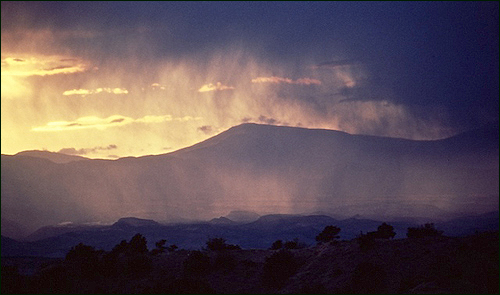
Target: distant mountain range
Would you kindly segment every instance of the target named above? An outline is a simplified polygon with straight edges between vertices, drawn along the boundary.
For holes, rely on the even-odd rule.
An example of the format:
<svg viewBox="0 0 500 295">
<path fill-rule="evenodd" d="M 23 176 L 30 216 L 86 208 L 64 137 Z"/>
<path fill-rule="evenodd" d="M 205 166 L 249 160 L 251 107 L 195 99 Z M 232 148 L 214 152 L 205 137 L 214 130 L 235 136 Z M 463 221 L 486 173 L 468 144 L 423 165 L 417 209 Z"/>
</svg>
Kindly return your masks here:
<svg viewBox="0 0 500 295">
<path fill-rule="evenodd" d="M 362 232 L 376 231 L 381 222 L 373 220 L 353 218 L 338 220 L 326 215 L 305 215 L 274 214 L 262 216 L 253 222 L 245 223 L 233 221 L 226 217 L 222 217 L 205 222 L 170 224 L 161 224 L 154 221 L 128 217 L 122 218 L 110 225 L 68 224 L 44 227 L 27 237 L 24 242 L 11 239 L 2 235 L 1 256 L 31 256 L 64 257 L 71 247 L 81 243 L 108 251 L 123 240 L 129 241 L 135 234 L 140 233 L 147 239 L 149 250 L 155 249 L 155 242 L 163 239 L 167 240 L 167 245 L 175 244 L 181 249 L 200 249 L 206 246 L 206 240 L 213 238 L 224 238 L 230 244 L 238 245 L 245 249 L 268 249 L 275 240 L 292 241 L 296 239 L 299 243 L 309 246 L 316 245 L 315 237 L 328 225 L 333 225 L 341 228 L 340 237 L 346 241 L 356 237 Z M 476 216 L 472 216 L 455 219 L 435 225 L 438 230 L 444 230 L 444 234 L 448 236 L 464 236 L 485 231 L 498 231 L 499 215 L 498 211 Z M 420 226 L 412 222 L 396 221 L 390 223 L 396 233 L 395 239 L 405 238 L 408 227 Z"/>
<path fill-rule="evenodd" d="M 124 216 L 155 220 L 161 223 L 185 220 L 207 220 L 226 215 L 232 211 L 250 211 L 260 215 L 275 214 L 300 214 L 320 211 L 339 219 L 353 217 L 378 220 L 419 222 L 444 220 L 498 210 L 499 192 L 499 124 L 494 124 L 446 139 L 433 141 L 420 141 L 350 134 L 337 131 L 251 124 L 242 124 L 196 145 L 168 154 L 111 160 L 94 160 L 46 152 L 24 152 L 13 156 L 1 155 L 1 196 L 2 234 L 8 231 L 10 236 L 21 237 L 15 230 L 31 233 L 40 227 L 71 222 L 77 224 L 93 222 L 111 223 Z"/>
</svg>

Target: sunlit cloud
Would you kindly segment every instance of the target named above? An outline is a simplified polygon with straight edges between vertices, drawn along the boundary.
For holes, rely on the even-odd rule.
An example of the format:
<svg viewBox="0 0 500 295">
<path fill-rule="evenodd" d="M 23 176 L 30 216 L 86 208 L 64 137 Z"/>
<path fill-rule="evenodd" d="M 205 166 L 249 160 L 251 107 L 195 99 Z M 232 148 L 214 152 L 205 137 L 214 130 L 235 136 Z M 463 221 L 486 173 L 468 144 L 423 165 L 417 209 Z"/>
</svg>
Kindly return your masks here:
<svg viewBox="0 0 500 295">
<path fill-rule="evenodd" d="M 165 86 L 158 83 L 154 83 L 149 86 L 155 90 L 159 89 L 160 90 L 165 90 L 166 88 Z"/>
<path fill-rule="evenodd" d="M 293 80 L 289 78 L 285 78 L 281 77 L 272 76 L 270 77 L 258 77 L 251 80 L 252 83 L 266 83 L 279 84 L 283 83 L 286 84 L 307 85 L 322 85 L 321 81 L 320 81 L 316 79 L 306 78 L 300 78 L 296 80 Z"/>
<path fill-rule="evenodd" d="M 32 128 L 32 131 L 46 132 L 53 131 L 65 131 L 72 130 L 91 129 L 93 128 L 101 130 L 111 127 L 116 127 L 134 123 L 159 123 L 171 121 L 175 121 L 184 122 L 194 120 L 200 120 L 202 117 L 195 117 L 187 116 L 174 118 L 171 115 L 155 116 L 148 115 L 141 118 L 135 119 L 129 117 L 118 115 L 114 115 L 106 118 L 101 118 L 94 116 L 81 117 L 74 121 L 60 121 L 50 122 L 43 126 Z"/>
<path fill-rule="evenodd" d="M 80 59 L 68 56 L 50 55 L 32 55 L 28 56 L 2 57 L 1 64 L 1 74 L 3 80 L 3 76 L 17 76 L 21 77 L 34 76 L 41 76 L 61 74 L 71 74 L 86 71 L 89 67 L 88 63 Z"/>
<path fill-rule="evenodd" d="M 99 151 L 105 151 L 117 149 L 117 145 L 113 144 L 110 144 L 109 146 L 103 147 L 100 146 L 91 148 L 83 148 L 77 149 L 73 147 L 69 148 L 62 148 L 57 152 L 62 153 L 70 155 L 84 155 L 97 153 Z"/>
<path fill-rule="evenodd" d="M 76 89 L 68 90 L 63 92 L 63 95 L 68 96 L 75 95 L 79 95 L 84 97 L 88 95 L 95 94 L 104 93 L 102 92 L 113 94 L 128 94 L 129 92 L 127 89 L 123 88 L 98 88 L 93 90 L 89 89 Z"/>
<path fill-rule="evenodd" d="M 235 88 L 236 87 L 228 86 L 224 85 L 219 82 L 215 83 L 217 84 L 213 84 L 211 83 L 203 85 L 199 90 L 198 88 L 198 92 L 202 92 L 217 91 L 230 90 L 234 90 Z"/>
</svg>

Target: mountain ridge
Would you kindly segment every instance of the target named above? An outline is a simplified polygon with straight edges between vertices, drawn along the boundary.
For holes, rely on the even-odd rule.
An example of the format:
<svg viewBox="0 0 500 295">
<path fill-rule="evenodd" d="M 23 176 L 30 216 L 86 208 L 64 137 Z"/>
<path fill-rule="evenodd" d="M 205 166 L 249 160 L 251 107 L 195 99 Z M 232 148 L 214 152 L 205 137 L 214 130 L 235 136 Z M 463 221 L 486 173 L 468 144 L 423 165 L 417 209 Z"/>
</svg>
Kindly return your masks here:
<svg viewBox="0 0 500 295">
<path fill-rule="evenodd" d="M 426 218 L 439 217 L 439 211 L 432 213 L 424 208 L 429 205 L 454 214 L 480 213 L 489 211 L 498 206 L 498 141 L 488 145 L 482 144 L 492 140 L 481 135 L 480 130 L 437 141 L 420 141 L 349 134 L 338 131 L 252 124 L 242 124 L 194 146 L 167 154 L 114 160 L 98 160 L 72 161 L 61 165 L 43 159 L 21 156 L 2 156 L 2 216 L 34 231 L 42 226 L 69 221 L 77 223 L 98 222 L 108 223 L 124 216 L 134 216 L 163 222 L 182 218 L 208 220 L 238 210 L 254 212 L 260 215 L 272 213 L 293 214 L 318 211 L 332 212 L 337 208 L 348 206 L 353 209 L 352 215 L 369 216 L 375 207 L 381 218 L 406 217 L 405 206 L 419 208 L 415 214 L 422 214 Z M 467 138 L 475 141 L 464 147 Z M 484 131 L 491 136 L 496 132 Z"/>
</svg>

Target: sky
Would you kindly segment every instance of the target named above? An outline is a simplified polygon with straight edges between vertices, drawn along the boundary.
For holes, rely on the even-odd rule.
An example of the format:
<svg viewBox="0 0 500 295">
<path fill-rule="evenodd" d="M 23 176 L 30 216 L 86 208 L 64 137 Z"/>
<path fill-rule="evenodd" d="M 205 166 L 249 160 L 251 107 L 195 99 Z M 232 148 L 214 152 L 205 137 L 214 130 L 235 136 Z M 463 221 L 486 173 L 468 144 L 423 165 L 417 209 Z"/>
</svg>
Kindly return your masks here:
<svg viewBox="0 0 500 295">
<path fill-rule="evenodd" d="M 168 153 L 204 140 L 232 127 L 247 122 L 266 124 L 339 130 L 351 133 L 425 140 L 445 138 L 499 120 L 499 41 L 498 2 L 143 2 L 13 2 L 1 1 L 1 154 L 13 154 L 25 150 L 45 150 L 94 158 L 114 159 L 118 157 Z"/>
</svg>

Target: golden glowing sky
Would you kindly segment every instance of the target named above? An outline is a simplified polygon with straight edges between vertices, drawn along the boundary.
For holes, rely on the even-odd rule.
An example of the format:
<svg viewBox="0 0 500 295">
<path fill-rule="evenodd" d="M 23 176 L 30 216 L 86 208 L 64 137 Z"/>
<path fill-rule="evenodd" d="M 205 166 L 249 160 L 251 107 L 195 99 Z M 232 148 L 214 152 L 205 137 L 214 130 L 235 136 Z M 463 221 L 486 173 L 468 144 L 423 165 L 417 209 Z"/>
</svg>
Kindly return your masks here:
<svg viewBox="0 0 500 295">
<path fill-rule="evenodd" d="M 240 38 L 213 41 L 202 33 L 196 34 L 205 24 L 192 25 L 193 34 L 185 37 L 195 40 L 184 46 L 190 48 L 181 54 L 160 54 L 164 45 L 180 43 L 186 30 L 176 29 L 175 24 L 184 25 L 183 21 L 172 17 L 169 23 L 146 23 L 147 15 L 130 19 L 112 19 L 109 25 L 93 25 L 86 20 L 68 21 L 69 26 L 47 21 L 68 12 L 51 9 L 37 14 L 34 8 L 2 3 L 1 68 L 1 154 L 13 154 L 25 150 L 44 150 L 82 155 L 87 157 L 111 159 L 119 157 L 166 153 L 194 144 L 244 122 L 334 129 L 348 132 L 417 139 L 433 139 L 446 137 L 458 132 L 450 122 L 449 106 L 437 103 L 413 109 L 400 97 L 402 92 L 393 88 L 394 77 L 378 83 L 379 74 L 366 58 L 350 52 L 344 42 L 331 41 L 302 42 L 314 44 L 313 50 L 287 55 L 287 59 L 277 60 L 267 55 L 266 39 L 256 40 L 250 38 L 242 42 Z M 244 27 L 229 15 L 224 14 L 219 17 L 235 24 L 222 27 L 228 34 Z M 347 40 L 356 33 L 339 29 Z M 219 27 L 204 30 L 219 37 Z M 105 12 L 97 10 L 82 11 L 80 15 Z M 306 33 L 309 37 L 321 33 L 320 29 Z M 9 20 L 19 20 L 19 24 L 4 25 Z M 283 50 L 294 51 L 286 43 Z M 51 3 L 56 9 L 64 4 Z M 91 18 L 96 24 L 103 19 Z M 271 38 L 282 35 L 271 32 Z"/>
</svg>

